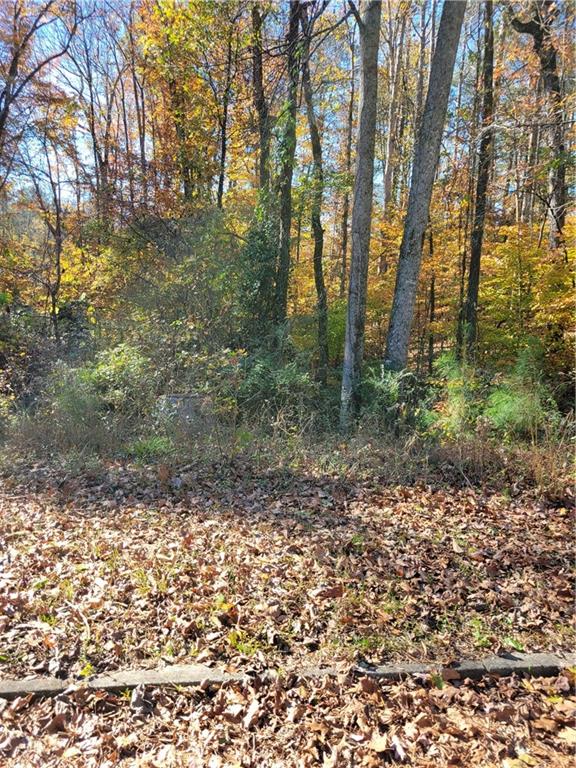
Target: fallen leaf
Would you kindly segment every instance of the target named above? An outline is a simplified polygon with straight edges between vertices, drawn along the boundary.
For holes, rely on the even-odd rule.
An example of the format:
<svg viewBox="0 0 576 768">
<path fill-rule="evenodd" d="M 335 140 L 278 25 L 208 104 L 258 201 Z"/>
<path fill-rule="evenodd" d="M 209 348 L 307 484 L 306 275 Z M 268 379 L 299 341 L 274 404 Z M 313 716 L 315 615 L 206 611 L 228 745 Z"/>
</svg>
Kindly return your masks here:
<svg viewBox="0 0 576 768">
<path fill-rule="evenodd" d="M 394 747 L 397 756 L 400 761 L 405 761 L 406 757 L 406 753 L 399 739 L 395 733 L 391 738 L 391 742 Z"/>
<path fill-rule="evenodd" d="M 571 727 L 565 727 L 558 733 L 558 737 L 572 746 L 576 745 L 576 729 Z"/>
<path fill-rule="evenodd" d="M 376 735 L 371 738 L 368 747 L 374 751 L 379 753 L 387 751 L 389 748 L 389 743 L 387 735 Z"/>
<path fill-rule="evenodd" d="M 558 729 L 558 723 L 552 719 L 543 717 L 538 719 L 534 720 L 532 724 L 534 728 L 548 732 L 553 733 Z"/>
<path fill-rule="evenodd" d="M 56 714 L 44 727 L 42 731 L 48 734 L 52 734 L 65 731 L 67 724 L 67 716 L 63 713 L 59 713 L 61 714 Z"/>
<path fill-rule="evenodd" d="M 258 700 L 254 699 L 250 705 L 243 720 L 243 727 L 246 729 L 250 729 L 254 725 L 258 718 L 258 714 L 260 710 L 260 704 Z"/>
<path fill-rule="evenodd" d="M 342 585 L 333 585 L 335 586 L 315 589 L 310 592 L 310 596 L 314 598 L 329 599 L 339 598 L 343 596 L 344 592 Z"/>
<path fill-rule="evenodd" d="M 77 756 L 81 754 L 81 750 L 75 746 L 71 746 L 66 748 L 62 754 L 62 759 L 69 759 Z"/>
<path fill-rule="evenodd" d="M 7 757 L 13 754 L 13 753 L 18 746 L 25 745 L 27 742 L 27 738 L 22 734 L 9 734 L 0 744 L 0 754 L 1 754 Z"/>
</svg>

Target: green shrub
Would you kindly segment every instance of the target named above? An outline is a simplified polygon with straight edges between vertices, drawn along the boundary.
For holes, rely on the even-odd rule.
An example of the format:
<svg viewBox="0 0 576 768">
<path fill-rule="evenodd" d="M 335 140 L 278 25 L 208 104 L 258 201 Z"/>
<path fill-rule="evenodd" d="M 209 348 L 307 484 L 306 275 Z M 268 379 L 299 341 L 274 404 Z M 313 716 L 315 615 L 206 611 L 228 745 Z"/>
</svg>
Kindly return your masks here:
<svg viewBox="0 0 576 768">
<path fill-rule="evenodd" d="M 150 411 L 154 396 L 154 377 L 150 361 L 135 348 L 127 344 L 122 344 L 103 351 L 98 354 L 95 361 L 78 369 L 78 378 L 99 401 L 102 408 L 120 414 L 129 419 L 138 419 Z"/>
<path fill-rule="evenodd" d="M 520 352 L 512 371 L 507 374 L 498 374 L 492 381 L 487 374 L 482 375 L 468 364 L 457 360 L 453 355 L 445 355 L 437 362 L 437 372 L 440 376 L 438 391 L 438 399 L 433 412 L 432 428 L 440 437 L 450 440 L 459 440 L 482 434 L 487 438 L 491 436 L 500 439 L 535 439 L 544 432 L 551 438 L 560 422 L 560 415 L 551 393 L 542 380 L 541 369 L 541 353 L 537 345 L 530 345 Z"/>
<path fill-rule="evenodd" d="M 128 244 L 123 238 L 113 256 L 115 274 L 124 286 L 122 298 L 129 311 L 111 321 L 108 333 L 114 340 L 121 331 L 123 338 L 139 348 L 153 361 L 159 373 L 166 371 L 167 375 L 179 373 L 177 359 L 180 353 L 216 352 L 230 345 L 232 339 L 244 338 L 243 325 L 247 307 L 237 298 L 241 295 L 240 284 L 244 277 L 240 252 L 240 240 L 231 233 L 236 229 L 233 214 L 213 209 L 178 219 L 165 220 L 153 217 L 141 222 L 127 234 Z M 133 255 L 127 257 L 126 248 Z"/>
<path fill-rule="evenodd" d="M 239 386 L 237 394 L 240 409 L 247 413 L 259 413 L 263 409 L 274 414 L 282 410 L 287 415 L 297 418 L 310 411 L 315 406 L 318 393 L 318 385 L 313 381 L 307 368 L 297 360 L 286 362 L 279 361 L 272 355 L 259 355 L 246 360 L 244 368 L 244 377 Z"/>
<path fill-rule="evenodd" d="M 369 369 L 363 384 L 363 421 L 374 423 L 378 428 L 392 429 L 397 433 L 408 428 L 419 428 L 424 424 L 423 418 L 426 413 L 425 392 L 421 384 L 412 372 L 405 370 L 399 372 L 386 370 L 383 365 L 375 369 Z"/>
<path fill-rule="evenodd" d="M 60 360 L 54 367 L 47 381 L 45 396 L 47 400 L 47 404 L 51 414 L 56 417 L 69 418 L 77 423 L 89 422 L 102 411 L 102 402 L 90 384 L 82 375 L 81 369 L 71 368 Z"/>
<path fill-rule="evenodd" d="M 170 438 L 166 436 L 154 435 L 144 438 L 142 438 L 129 445 L 127 451 L 128 455 L 137 459 L 142 462 L 147 462 L 171 456 L 174 451 L 174 446 Z"/>
<path fill-rule="evenodd" d="M 60 360 L 55 363 L 46 379 L 45 388 L 32 408 L 17 411 L 12 417 L 9 430 L 12 439 L 29 450 L 67 451 L 73 449 L 84 451 L 102 452 L 111 449 L 120 450 L 122 446 L 148 419 L 154 400 L 154 378 L 150 374 L 148 362 L 137 350 L 126 345 L 119 345 L 98 355 L 95 361 L 75 368 Z"/>
<path fill-rule="evenodd" d="M 513 371 L 498 384 L 489 396 L 484 411 L 484 416 L 495 432 L 506 438 L 529 438 L 534 442 L 546 429 L 554 431 L 560 422 L 560 414 L 550 392 L 541 379 L 539 364 L 539 350 L 531 345 L 520 353 Z"/>
<path fill-rule="evenodd" d="M 33 408 L 16 410 L 9 421 L 9 437 L 14 444 L 28 451 L 41 452 L 65 452 L 71 449 L 98 451 L 108 442 L 109 427 L 101 407 L 101 403 L 94 391 L 81 377 L 77 369 L 71 368 L 61 361 L 54 365 L 46 383 L 45 389 Z"/>
<path fill-rule="evenodd" d="M 247 233 L 246 242 L 240 255 L 241 275 L 239 287 L 244 313 L 244 331 L 248 337 L 261 345 L 267 336 L 266 329 L 270 328 L 274 310 L 274 286 L 277 252 L 277 221 L 269 205 L 261 204 L 256 210 L 254 219 Z"/>
<path fill-rule="evenodd" d="M 436 373 L 440 378 L 438 384 L 439 397 L 434 408 L 430 413 L 429 423 L 433 430 L 442 437 L 450 439 L 459 439 L 474 432 L 477 424 L 477 419 L 481 412 L 485 386 L 481 378 L 472 366 L 462 361 L 458 360 L 454 354 L 448 353 L 439 358 L 436 364 Z"/>
</svg>

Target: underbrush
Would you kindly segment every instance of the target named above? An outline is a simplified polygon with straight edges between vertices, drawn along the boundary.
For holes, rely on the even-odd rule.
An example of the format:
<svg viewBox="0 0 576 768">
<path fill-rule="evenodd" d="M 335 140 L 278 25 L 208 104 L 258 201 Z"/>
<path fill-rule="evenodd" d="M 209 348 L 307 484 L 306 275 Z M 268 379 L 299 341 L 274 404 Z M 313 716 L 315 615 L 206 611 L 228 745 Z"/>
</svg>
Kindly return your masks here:
<svg viewBox="0 0 576 768">
<path fill-rule="evenodd" d="M 54 364 L 33 406 L 13 408 L 4 415 L 6 437 L 4 453 L 12 460 L 18 455 L 68 465 L 73 469 L 112 459 L 141 465 L 158 464 L 175 467 L 184 463 L 244 459 L 258 468 L 289 468 L 344 477 L 373 478 L 385 484 L 410 484 L 418 481 L 490 486 L 511 491 L 531 487 L 558 504 L 572 498 L 570 449 L 574 440 L 574 416 L 562 416 L 539 372 L 538 355 L 531 349 L 524 350 L 510 372 L 491 375 L 447 355 L 440 359 L 433 377 L 423 381 L 410 372 L 394 373 L 370 366 L 364 384 L 364 406 L 354 434 L 342 435 L 336 430 L 339 388 L 337 379 L 322 390 L 310 374 L 310 360 L 297 354 L 224 350 L 216 354 L 189 352 L 180 356 L 178 370 L 164 370 L 150 354 L 125 343 L 100 352 L 90 361 L 76 366 L 60 361 Z"/>
<path fill-rule="evenodd" d="M 194 466 L 207 476 L 237 471 L 242 467 L 265 478 L 272 472 L 338 479 L 346 484 L 372 487 L 426 485 L 433 487 L 482 487 L 514 498 L 528 491 L 553 506 L 574 507 L 573 460 L 567 446 L 554 443 L 511 445 L 476 437 L 458 441 L 430 442 L 413 435 L 400 439 L 383 438 L 364 429 L 346 440 L 335 434 L 316 437 L 300 433 L 277 424 L 271 433 L 242 430 L 224 435 L 212 432 L 200 438 L 184 452 L 163 436 L 135 441 L 120 453 L 105 454 L 74 448 L 39 454 L 15 449 L 13 444 L 4 447 L 0 453 L 0 472 L 5 476 L 26 475 L 31 463 L 55 470 L 64 479 L 105 474 L 110 465 L 151 471 L 165 489 L 170 489 L 170 478 L 177 477 L 182 466 Z"/>
</svg>

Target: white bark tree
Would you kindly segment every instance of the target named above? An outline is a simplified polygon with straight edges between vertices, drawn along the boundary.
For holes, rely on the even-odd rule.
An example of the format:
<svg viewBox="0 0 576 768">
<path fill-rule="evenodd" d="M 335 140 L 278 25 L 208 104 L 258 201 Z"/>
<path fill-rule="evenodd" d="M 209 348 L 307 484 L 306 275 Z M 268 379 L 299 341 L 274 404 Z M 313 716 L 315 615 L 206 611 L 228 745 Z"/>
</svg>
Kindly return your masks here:
<svg viewBox="0 0 576 768">
<path fill-rule="evenodd" d="M 427 97 L 415 147 L 414 159 L 407 214 L 405 220 L 385 355 L 385 367 L 394 370 L 401 370 L 406 366 L 409 342 L 421 264 L 423 239 L 428 221 L 434 176 L 436 172 L 454 67 L 466 5 L 464 0 L 446 0 L 443 7 L 432 63 Z"/>
<path fill-rule="evenodd" d="M 359 118 L 357 138 L 352 220 L 352 244 L 341 398 L 340 417 L 341 428 L 347 429 L 359 406 L 362 360 L 363 360 L 368 266 L 372 210 L 378 75 L 378 53 L 380 33 L 381 0 L 365 0 L 358 10 L 354 4 L 350 4 L 358 23 L 360 35 L 360 68 L 361 72 Z"/>
</svg>

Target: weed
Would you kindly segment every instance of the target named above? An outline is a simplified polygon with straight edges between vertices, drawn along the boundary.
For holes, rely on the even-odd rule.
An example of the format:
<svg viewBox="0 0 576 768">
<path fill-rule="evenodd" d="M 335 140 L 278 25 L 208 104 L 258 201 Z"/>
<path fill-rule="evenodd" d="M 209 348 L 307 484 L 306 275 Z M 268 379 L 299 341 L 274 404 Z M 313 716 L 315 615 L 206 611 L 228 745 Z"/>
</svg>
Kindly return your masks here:
<svg viewBox="0 0 576 768">
<path fill-rule="evenodd" d="M 524 652 L 525 649 L 523 644 L 518 639 L 511 637 L 505 637 L 503 642 L 508 646 L 519 652 Z"/>
<path fill-rule="evenodd" d="M 95 673 L 95 669 L 91 662 L 87 661 L 83 666 L 79 673 L 80 677 L 85 678 L 92 677 Z"/>
<path fill-rule="evenodd" d="M 152 590 L 152 586 L 149 579 L 148 572 L 142 568 L 137 568 L 133 573 L 134 580 L 136 584 L 136 587 L 142 596 L 147 596 Z"/>
<path fill-rule="evenodd" d="M 129 445 L 127 449 L 127 454 L 142 463 L 149 463 L 152 461 L 166 458 L 172 455 L 175 449 L 171 439 L 169 437 L 153 435 L 148 437 L 140 439 Z"/>
<path fill-rule="evenodd" d="M 55 615 L 51 614 L 42 614 L 38 617 L 40 621 L 47 624 L 52 627 L 56 626 L 58 623 L 58 619 Z"/>
<path fill-rule="evenodd" d="M 445 686 L 445 682 L 441 674 L 437 672 L 432 672 L 430 676 L 430 681 L 432 685 L 436 688 L 442 690 Z"/>
<path fill-rule="evenodd" d="M 252 656 L 263 647 L 260 642 L 254 638 L 249 636 L 244 630 L 234 629 L 228 633 L 227 640 L 229 645 L 235 650 L 247 656 Z"/>
<path fill-rule="evenodd" d="M 479 617 L 474 617 L 470 619 L 470 626 L 472 630 L 473 638 L 476 646 L 482 648 L 488 648 L 491 644 L 489 630 L 484 621 Z"/>
</svg>

